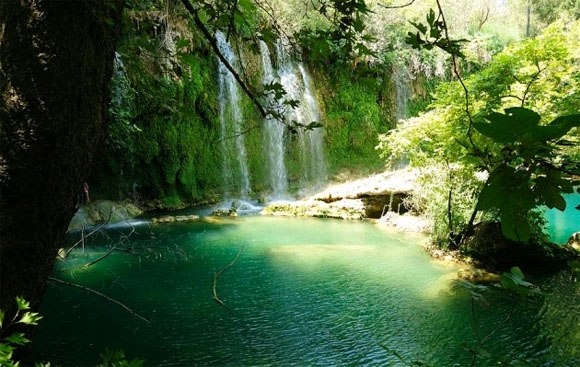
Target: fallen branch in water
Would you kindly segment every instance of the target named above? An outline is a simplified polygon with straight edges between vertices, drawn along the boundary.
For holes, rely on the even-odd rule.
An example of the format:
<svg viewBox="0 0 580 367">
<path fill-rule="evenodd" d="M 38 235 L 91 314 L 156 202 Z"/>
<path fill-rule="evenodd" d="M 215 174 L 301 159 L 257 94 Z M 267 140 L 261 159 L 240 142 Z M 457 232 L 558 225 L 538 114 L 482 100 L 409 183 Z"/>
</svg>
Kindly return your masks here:
<svg viewBox="0 0 580 367">
<path fill-rule="evenodd" d="M 82 289 L 90 293 L 92 293 L 101 297 L 120 306 L 136 317 L 144 321 L 150 325 L 150 321 L 128 307 L 119 301 L 111 298 L 108 296 L 100 292 L 88 287 L 74 283 L 73 283 L 52 277 L 49 277 L 48 280 L 57 283 Z"/>
<path fill-rule="evenodd" d="M 116 250 L 118 251 L 122 251 L 134 254 L 133 252 L 127 249 L 123 248 L 119 248 L 115 245 L 106 253 L 97 259 L 85 264 L 84 267 L 88 267 L 93 265 L 108 257 L 110 255 Z M 135 228 L 133 226 L 132 229 L 130 233 L 123 238 L 123 239 L 127 239 L 129 237 L 135 232 Z"/>
<path fill-rule="evenodd" d="M 243 250 L 243 245 L 239 250 L 235 258 L 228 264 L 223 267 L 218 271 L 214 273 L 213 280 L 213 299 L 219 304 L 227 308 L 226 304 L 221 300 L 217 294 L 217 280 L 219 276 L 225 272 L 228 268 L 232 267 L 236 263 L 240 256 Z"/>
<path fill-rule="evenodd" d="M 95 233 L 99 231 L 106 225 L 110 222 L 114 209 L 111 209 L 111 210 L 107 219 L 104 223 L 102 223 L 95 229 L 85 236 L 84 233 L 85 226 L 82 227 L 81 234 L 81 239 L 78 241 L 72 246 L 67 250 L 62 258 L 66 258 L 70 253 L 79 243 L 83 243 L 83 251 L 84 249 L 84 245 L 85 239 L 89 237 Z"/>
</svg>

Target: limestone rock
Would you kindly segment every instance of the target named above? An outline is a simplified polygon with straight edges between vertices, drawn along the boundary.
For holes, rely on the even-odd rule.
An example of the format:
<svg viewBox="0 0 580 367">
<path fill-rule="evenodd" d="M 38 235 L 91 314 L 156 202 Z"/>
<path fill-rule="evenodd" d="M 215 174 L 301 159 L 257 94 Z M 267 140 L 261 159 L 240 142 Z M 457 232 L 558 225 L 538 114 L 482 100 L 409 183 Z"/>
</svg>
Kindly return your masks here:
<svg viewBox="0 0 580 367">
<path fill-rule="evenodd" d="M 163 215 L 163 216 L 152 218 L 151 222 L 155 224 L 162 223 L 184 222 L 191 221 L 195 221 L 199 220 L 199 216 L 197 215 L 180 215 L 176 216 L 168 215 Z"/>
</svg>

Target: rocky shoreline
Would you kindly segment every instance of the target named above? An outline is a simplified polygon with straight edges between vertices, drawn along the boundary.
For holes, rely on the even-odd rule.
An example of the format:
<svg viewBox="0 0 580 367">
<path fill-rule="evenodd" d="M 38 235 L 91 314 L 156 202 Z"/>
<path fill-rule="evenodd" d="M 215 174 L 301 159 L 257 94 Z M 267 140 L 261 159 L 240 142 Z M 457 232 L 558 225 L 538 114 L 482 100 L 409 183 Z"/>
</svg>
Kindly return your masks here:
<svg viewBox="0 0 580 367">
<path fill-rule="evenodd" d="M 292 201 L 274 202 L 267 205 L 262 212 L 266 215 L 283 216 L 297 216 L 331 218 L 350 220 L 373 219 L 380 223 L 394 227 L 403 231 L 429 233 L 430 224 L 428 220 L 410 212 L 405 203 L 405 199 L 413 193 L 418 173 L 414 170 L 399 170 L 386 172 L 347 182 L 330 185 L 318 193 L 298 201 Z"/>
<path fill-rule="evenodd" d="M 405 199 L 411 195 L 416 188 L 418 173 L 413 170 L 398 170 L 327 186 L 324 190 L 298 201 L 284 201 L 268 203 L 260 214 L 276 216 L 292 216 L 330 218 L 345 220 L 371 220 L 380 225 L 385 225 L 400 231 L 429 234 L 432 224 L 429 220 L 414 213 L 407 208 Z M 69 226 L 69 231 L 81 230 L 86 227 L 125 221 L 141 215 L 145 212 L 132 203 L 124 202 L 120 203 L 103 200 L 79 207 Z M 498 280 L 497 271 L 457 251 L 446 251 L 426 242 L 425 249 L 434 260 L 457 263 L 462 267 L 458 274 L 458 278 L 473 282 L 489 282 Z M 200 220 L 198 215 L 175 215 L 165 212 L 151 219 L 151 223 L 156 224 Z M 564 250 L 580 250 L 580 234 L 576 233 Z M 226 213 L 215 213 L 211 216 L 236 215 L 236 210 L 232 209 Z"/>
</svg>

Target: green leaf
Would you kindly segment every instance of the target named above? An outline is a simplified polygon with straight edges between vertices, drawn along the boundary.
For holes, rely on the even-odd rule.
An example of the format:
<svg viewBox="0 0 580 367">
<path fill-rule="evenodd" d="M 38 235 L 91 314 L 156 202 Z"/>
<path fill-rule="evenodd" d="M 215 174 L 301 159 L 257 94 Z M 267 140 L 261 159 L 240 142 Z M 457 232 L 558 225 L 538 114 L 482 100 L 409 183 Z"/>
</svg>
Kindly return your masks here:
<svg viewBox="0 0 580 367">
<path fill-rule="evenodd" d="M 38 313 L 31 312 L 27 312 L 22 315 L 22 316 L 18 322 L 28 325 L 37 325 L 38 322 L 42 317 L 38 315 Z"/>
<path fill-rule="evenodd" d="M 524 275 L 519 267 L 512 267 L 509 273 L 503 273 L 501 278 L 501 282 L 502 286 L 506 289 L 522 295 L 529 295 L 533 293 L 538 294 L 540 293 L 535 290 L 533 284 L 530 283 L 524 280 Z"/>
<path fill-rule="evenodd" d="M 529 240 L 531 233 L 531 229 L 529 221 L 515 208 L 504 208 L 501 212 L 501 226 L 502 234 L 507 238 L 514 241 L 519 242 L 526 242 Z"/>
<path fill-rule="evenodd" d="M 421 23 L 410 22 L 420 33 L 425 34 L 427 33 L 428 27 Z M 419 37 L 419 35 L 417 32 L 417 36 Z M 411 34 L 411 32 L 408 33 Z"/>
<path fill-rule="evenodd" d="M 435 13 L 433 9 L 429 9 L 429 12 L 426 17 L 427 22 L 431 25 L 434 25 L 435 21 Z"/>
<path fill-rule="evenodd" d="M 30 303 L 26 301 L 23 297 L 17 296 L 16 299 L 17 306 L 19 311 L 26 310 L 30 309 Z"/>
<path fill-rule="evenodd" d="M 566 208 L 566 202 L 563 196 L 561 195 L 560 186 L 548 177 L 538 177 L 535 181 L 534 190 L 535 194 L 538 198 L 538 204 L 547 206 L 549 209 L 555 208 L 563 212 Z"/>
<path fill-rule="evenodd" d="M 512 143 L 516 141 L 521 141 L 524 136 L 532 134 L 538 129 L 538 125 L 540 121 L 540 116 L 534 111 L 521 107 L 510 108 L 505 110 L 505 114 L 493 112 L 484 118 L 490 123 L 478 122 L 474 122 L 473 126 L 477 131 L 499 143 Z"/>
<path fill-rule="evenodd" d="M 569 132 L 572 128 L 580 126 L 580 114 L 572 114 L 570 115 L 560 116 L 556 118 L 546 126 L 543 126 L 538 133 L 539 134 L 538 138 L 542 138 L 546 140 L 552 140 L 560 138 Z"/>
<path fill-rule="evenodd" d="M 21 346 L 26 344 L 30 342 L 30 340 L 26 338 L 24 333 L 18 332 L 12 334 L 5 339 L 6 340 L 11 343 L 15 345 L 19 345 Z"/>
</svg>

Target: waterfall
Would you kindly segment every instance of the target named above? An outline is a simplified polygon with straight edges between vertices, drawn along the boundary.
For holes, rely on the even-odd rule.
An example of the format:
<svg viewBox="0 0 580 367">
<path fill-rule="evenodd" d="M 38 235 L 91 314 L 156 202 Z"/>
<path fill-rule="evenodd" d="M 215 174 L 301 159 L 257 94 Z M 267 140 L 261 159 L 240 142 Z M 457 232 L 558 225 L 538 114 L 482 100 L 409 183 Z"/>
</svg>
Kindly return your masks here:
<svg viewBox="0 0 580 367">
<path fill-rule="evenodd" d="M 240 198 L 247 199 L 250 192 L 250 183 L 244 135 L 242 132 L 243 120 L 242 112 L 240 106 L 240 96 L 239 87 L 233 75 L 220 60 L 218 68 L 218 90 L 220 130 L 220 141 L 222 153 L 222 171 L 225 197 L 238 193 Z M 235 67 L 237 60 L 235 53 L 222 32 L 218 31 L 216 34 L 217 45 L 220 51 L 230 65 Z"/>
<path fill-rule="evenodd" d="M 300 130 L 301 140 L 300 138 L 301 150 L 301 162 L 303 169 L 303 182 L 302 189 L 318 188 L 325 183 L 327 174 L 327 168 L 324 153 L 324 131 L 321 127 L 311 130 Z M 307 124 L 314 121 L 321 122 L 320 112 L 312 82 L 304 66 L 300 63 L 298 67 L 303 80 L 304 86 L 303 94 L 301 104 L 303 111 L 303 123 Z"/>
<path fill-rule="evenodd" d="M 280 83 L 287 93 L 286 99 L 300 101 L 300 105 L 295 108 L 288 108 L 285 113 L 288 121 L 294 121 L 306 125 L 314 121 L 320 122 L 320 114 L 312 83 L 303 64 L 293 60 L 281 41 L 277 41 L 276 48 L 278 63 L 278 72 Z M 326 180 L 327 171 L 323 145 L 323 131 L 320 127 L 313 130 L 298 129 L 301 174 L 300 181 L 300 189 L 303 193 L 318 187 Z"/>
<path fill-rule="evenodd" d="M 411 98 L 411 87 L 410 82 L 411 78 L 411 74 L 407 66 L 403 63 L 398 63 L 393 67 L 392 76 L 393 82 L 395 89 L 395 117 L 397 126 L 401 126 L 406 123 L 408 116 L 409 118 L 408 107 L 408 102 Z M 405 152 L 393 165 L 393 169 L 402 169 L 408 166 L 409 161 Z"/>
<path fill-rule="evenodd" d="M 408 116 L 408 102 L 411 98 L 410 82 L 411 76 L 408 69 L 405 65 L 399 65 L 394 68 L 392 75 L 394 85 L 395 89 L 395 116 L 397 123 L 407 118 Z"/>
<path fill-rule="evenodd" d="M 121 55 L 117 52 L 114 53 L 114 70 L 112 82 L 112 86 L 111 103 L 113 107 L 118 109 L 125 108 L 130 108 L 132 101 L 132 96 L 130 82 L 127 76 L 124 64 Z"/>
<path fill-rule="evenodd" d="M 271 192 L 271 199 L 275 200 L 287 198 L 288 194 L 288 184 L 287 173 L 284 158 L 285 154 L 284 137 L 284 125 L 279 121 L 273 118 L 266 118 L 264 121 L 264 135 L 266 155 L 268 159 L 268 166 Z M 260 47 L 263 71 L 263 84 L 269 84 L 276 80 L 270 57 L 270 53 L 268 47 L 265 42 L 260 41 Z M 270 101 L 273 105 L 277 101 Z"/>
<path fill-rule="evenodd" d="M 307 130 L 300 128 L 295 136 L 287 136 L 285 124 L 273 118 L 265 118 L 263 124 L 263 144 L 267 163 L 268 183 L 270 190 L 268 199 L 273 200 L 288 199 L 289 181 L 286 158 L 293 157 L 292 166 L 298 168 L 300 173 L 291 180 L 299 183 L 299 192 L 303 194 L 322 185 L 326 181 L 327 170 L 323 146 L 324 135 L 322 129 Z M 251 191 L 247 155 L 243 130 L 244 120 L 241 109 L 241 99 L 238 82 L 220 60 L 218 70 L 218 85 L 220 136 L 220 146 L 222 154 L 222 170 L 225 199 L 237 198 L 247 200 Z M 287 93 L 284 99 L 298 101 L 300 105 L 295 108 L 272 99 L 266 102 L 272 105 L 284 106 L 285 119 L 290 123 L 294 121 L 303 125 L 307 125 L 314 121 L 320 122 L 321 118 L 313 84 L 304 65 L 300 62 L 293 59 L 280 41 L 276 45 L 276 64 L 272 63 L 271 55 L 266 43 L 260 42 L 261 59 L 263 71 L 263 84 L 269 84 L 275 81 L 279 82 Z M 235 53 L 222 32 L 217 31 L 216 35 L 217 45 L 222 54 L 232 66 L 239 65 Z"/>
</svg>

